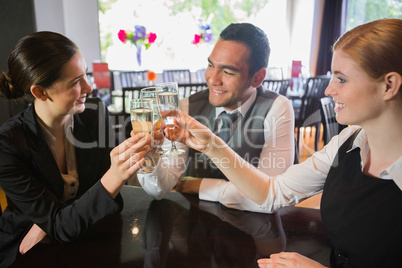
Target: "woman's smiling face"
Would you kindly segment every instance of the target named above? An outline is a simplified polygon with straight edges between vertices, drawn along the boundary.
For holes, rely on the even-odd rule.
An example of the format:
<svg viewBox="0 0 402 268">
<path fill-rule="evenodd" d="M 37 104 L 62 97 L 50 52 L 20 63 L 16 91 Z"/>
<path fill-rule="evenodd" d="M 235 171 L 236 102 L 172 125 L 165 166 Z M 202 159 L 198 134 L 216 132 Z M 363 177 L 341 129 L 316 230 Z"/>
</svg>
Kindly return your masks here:
<svg viewBox="0 0 402 268">
<path fill-rule="evenodd" d="M 50 100 L 49 104 L 51 109 L 60 115 L 80 113 L 84 111 L 85 105 L 86 95 L 92 91 L 91 87 L 88 83 L 86 76 L 87 66 L 85 60 L 79 51 L 63 66 L 61 77 L 48 89 L 46 89 L 46 93 Z"/>
<path fill-rule="evenodd" d="M 363 125 L 376 119 L 381 114 L 380 90 L 378 90 L 380 83 L 374 81 L 343 51 L 340 50 L 333 53 L 332 67 L 333 77 L 325 92 L 326 96 L 332 96 L 335 103 L 336 120 L 337 118 L 338 123 L 346 125 Z"/>
</svg>

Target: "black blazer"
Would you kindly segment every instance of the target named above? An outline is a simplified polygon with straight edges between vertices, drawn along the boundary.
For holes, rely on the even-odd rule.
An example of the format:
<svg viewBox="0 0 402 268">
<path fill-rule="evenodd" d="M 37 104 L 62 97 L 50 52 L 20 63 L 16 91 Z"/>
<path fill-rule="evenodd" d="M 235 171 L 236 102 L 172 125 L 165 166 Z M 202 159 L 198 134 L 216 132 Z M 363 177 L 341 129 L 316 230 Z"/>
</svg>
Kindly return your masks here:
<svg viewBox="0 0 402 268">
<path fill-rule="evenodd" d="M 99 180 L 110 167 L 110 147 L 114 145 L 114 136 L 109 125 L 109 117 L 105 105 L 98 99 L 87 99 L 85 112 L 74 116 L 74 134 L 79 184 L 77 197 L 68 203 L 61 202 L 64 189 L 63 180 L 55 160 L 45 139 L 41 128 L 35 117 L 34 105 L 32 104 L 25 110 L 9 120 L 0 127 L 0 186 L 6 194 L 8 201 L 8 206 L 0 218 L 0 267 L 8 265 L 13 261 L 18 253 L 19 244 L 34 222 L 45 231 L 49 237 L 61 242 L 70 242 L 79 238 L 96 223 L 105 218 L 121 211 L 123 205 L 122 196 L 112 199 L 104 189 Z"/>
</svg>

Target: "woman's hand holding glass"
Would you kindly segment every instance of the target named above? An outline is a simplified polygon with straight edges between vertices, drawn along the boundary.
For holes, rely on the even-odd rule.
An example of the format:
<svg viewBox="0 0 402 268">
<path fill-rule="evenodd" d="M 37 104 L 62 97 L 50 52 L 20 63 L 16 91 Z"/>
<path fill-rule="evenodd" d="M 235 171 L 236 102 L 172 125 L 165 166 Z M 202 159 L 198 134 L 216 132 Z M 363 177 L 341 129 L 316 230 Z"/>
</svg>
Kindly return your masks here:
<svg viewBox="0 0 402 268">
<path fill-rule="evenodd" d="M 111 161 L 111 165 L 109 169 L 101 179 L 101 183 L 112 198 L 115 198 L 126 181 L 132 178 L 135 174 L 145 163 L 144 157 L 151 148 L 150 146 L 152 138 L 144 133 L 140 133 L 135 136 L 132 131 L 133 135 L 117 146 L 111 151 L 110 155 Z"/>
</svg>

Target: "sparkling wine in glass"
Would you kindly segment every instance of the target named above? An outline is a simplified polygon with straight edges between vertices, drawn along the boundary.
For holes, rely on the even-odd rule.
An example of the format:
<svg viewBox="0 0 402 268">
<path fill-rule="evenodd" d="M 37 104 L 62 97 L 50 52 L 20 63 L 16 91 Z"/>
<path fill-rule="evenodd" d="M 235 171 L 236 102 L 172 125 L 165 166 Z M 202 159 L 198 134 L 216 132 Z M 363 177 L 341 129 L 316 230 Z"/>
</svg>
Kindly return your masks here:
<svg viewBox="0 0 402 268">
<path fill-rule="evenodd" d="M 147 133 L 152 136 L 153 130 L 153 101 L 149 100 L 133 99 L 130 104 L 130 112 L 131 122 L 134 134 L 143 133 Z M 147 153 L 144 157 L 145 163 L 140 169 L 137 173 L 143 174 L 152 173 L 158 161 L 157 153 L 153 149 Z"/>
<path fill-rule="evenodd" d="M 141 89 L 140 94 L 141 101 L 142 100 L 152 100 L 153 102 L 153 115 L 154 131 L 158 131 L 161 132 L 160 128 L 162 123 L 164 122 L 159 113 L 157 103 L 157 94 L 155 85 L 150 87 L 148 87 Z M 163 153 L 163 149 L 162 149 L 160 144 L 158 142 L 156 145 L 156 152 L 162 155 Z"/>
<path fill-rule="evenodd" d="M 163 119 L 167 128 L 174 128 L 174 124 L 173 120 L 177 117 L 178 103 L 179 103 L 178 94 L 178 84 L 175 82 L 168 82 L 166 83 L 156 84 L 157 98 L 159 112 Z M 171 140 L 171 146 L 170 150 L 165 152 L 164 155 L 171 156 L 177 156 L 183 154 L 184 150 L 177 149 L 176 145 L 174 140 Z"/>
</svg>

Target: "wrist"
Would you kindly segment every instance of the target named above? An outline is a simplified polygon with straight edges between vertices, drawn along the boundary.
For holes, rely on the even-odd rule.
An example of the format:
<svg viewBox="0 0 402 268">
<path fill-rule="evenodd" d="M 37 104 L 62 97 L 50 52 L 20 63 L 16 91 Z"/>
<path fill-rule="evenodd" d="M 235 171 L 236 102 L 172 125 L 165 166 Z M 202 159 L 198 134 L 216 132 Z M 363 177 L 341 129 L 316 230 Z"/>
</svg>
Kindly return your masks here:
<svg viewBox="0 0 402 268">
<path fill-rule="evenodd" d="M 219 137 L 215 135 L 213 135 L 210 142 L 206 148 L 204 152 L 209 158 L 215 157 L 219 157 L 226 148 L 229 148 L 228 144 L 227 144 Z"/>
<path fill-rule="evenodd" d="M 117 178 L 113 178 L 115 177 L 111 174 L 110 168 L 104 175 L 101 179 L 100 181 L 102 185 L 108 194 L 114 199 L 120 191 L 124 183 L 123 181 Z"/>
</svg>

